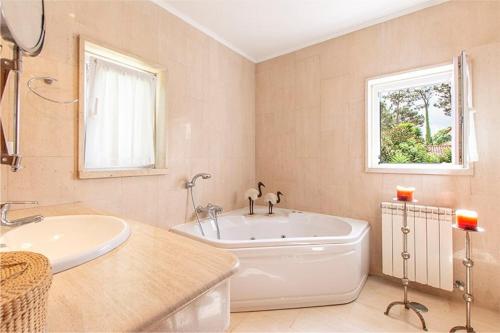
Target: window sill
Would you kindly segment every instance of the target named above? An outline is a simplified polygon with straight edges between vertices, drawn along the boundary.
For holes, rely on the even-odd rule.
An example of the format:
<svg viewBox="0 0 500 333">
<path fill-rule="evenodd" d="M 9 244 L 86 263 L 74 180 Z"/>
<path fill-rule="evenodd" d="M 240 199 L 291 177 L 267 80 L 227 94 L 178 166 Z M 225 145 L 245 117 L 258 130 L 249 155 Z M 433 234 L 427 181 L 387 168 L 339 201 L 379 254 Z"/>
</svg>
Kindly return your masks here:
<svg viewBox="0 0 500 333">
<path fill-rule="evenodd" d="M 128 177 L 146 176 L 161 175 L 165 175 L 168 173 L 168 169 L 163 169 L 157 168 L 159 169 L 136 169 L 114 170 L 101 170 L 97 171 L 93 170 L 79 170 L 78 175 L 79 179 L 86 179 L 105 178 Z"/>
<path fill-rule="evenodd" d="M 365 171 L 368 173 L 374 173 L 397 174 L 411 174 L 434 175 L 463 176 L 471 176 L 474 174 L 474 170 L 472 166 L 466 167 L 438 165 L 424 165 L 420 166 L 410 165 L 390 165 L 386 164 L 373 167 L 368 166 Z"/>
</svg>

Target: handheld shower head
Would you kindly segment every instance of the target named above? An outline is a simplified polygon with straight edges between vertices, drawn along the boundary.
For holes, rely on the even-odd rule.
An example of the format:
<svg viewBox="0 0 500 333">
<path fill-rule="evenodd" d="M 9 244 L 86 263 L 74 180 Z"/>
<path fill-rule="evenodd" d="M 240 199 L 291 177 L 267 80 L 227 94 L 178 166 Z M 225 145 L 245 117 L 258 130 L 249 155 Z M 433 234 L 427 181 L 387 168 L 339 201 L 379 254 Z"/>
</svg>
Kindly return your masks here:
<svg viewBox="0 0 500 333">
<path fill-rule="evenodd" d="M 207 179 L 211 178 L 211 175 L 207 173 L 198 173 L 190 180 L 192 181 L 187 181 L 186 184 L 186 188 L 190 188 L 194 187 L 196 182 L 198 178 Z"/>
</svg>

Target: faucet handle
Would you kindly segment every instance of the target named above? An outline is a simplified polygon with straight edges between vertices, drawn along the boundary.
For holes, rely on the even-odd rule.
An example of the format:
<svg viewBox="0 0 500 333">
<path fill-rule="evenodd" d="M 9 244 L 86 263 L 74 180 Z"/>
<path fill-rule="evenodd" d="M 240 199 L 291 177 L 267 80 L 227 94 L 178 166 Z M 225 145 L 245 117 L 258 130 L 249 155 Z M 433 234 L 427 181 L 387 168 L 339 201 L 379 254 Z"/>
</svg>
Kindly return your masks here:
<svg viewBox="0 0 500 333">
<path fill-rule="evenodd" d="M 1 202 L 0 204 L 38 204 L 38 201 L 7 201 L 5 202 Z"/>
<path fill-rule="evenodd" d="M 30 204 L 38 204 L 38 201 L 5 201 L 0 203 L 0 207 L 8 207 L 9 205 Z"/>
<path fill-rule="evenodd" d="M 207 208 L 211 209 L 219 213 L 223 211 L 223 208 L 220 206 L 215 204 L 209 203 L 207 206 Z"/>
</svg>

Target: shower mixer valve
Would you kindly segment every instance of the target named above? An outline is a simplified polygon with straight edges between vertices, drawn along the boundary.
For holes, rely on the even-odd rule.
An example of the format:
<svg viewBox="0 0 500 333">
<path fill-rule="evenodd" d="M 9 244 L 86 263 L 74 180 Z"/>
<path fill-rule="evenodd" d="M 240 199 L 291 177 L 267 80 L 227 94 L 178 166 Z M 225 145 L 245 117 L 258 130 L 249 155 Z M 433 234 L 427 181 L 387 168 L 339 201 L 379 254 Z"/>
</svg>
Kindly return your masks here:
<svg viewBox="0 0 500 333">
<path fill-rule="evenodd" d="M 220 206 L 209 203 L 206 207 L 198 206 L 196 209 L 197 213 L 207 213 L 208 216 L 213 219 L 215 217 L 223 212 L 223 208 Z"/>
</svg>

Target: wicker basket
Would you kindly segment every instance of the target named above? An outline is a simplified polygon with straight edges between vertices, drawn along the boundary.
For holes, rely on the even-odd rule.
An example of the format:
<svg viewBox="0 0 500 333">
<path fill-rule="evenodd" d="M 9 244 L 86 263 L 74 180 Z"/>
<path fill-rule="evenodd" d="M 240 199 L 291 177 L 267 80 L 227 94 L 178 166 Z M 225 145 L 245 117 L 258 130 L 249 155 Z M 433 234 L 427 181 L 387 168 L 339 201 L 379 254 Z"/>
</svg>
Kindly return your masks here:
<svg viewBox="0 0 500 333">
<path fill-rule="evenodd" d="M 0 254 L 0 299 L 1 303 L 0 322 L 0 332 L 45 332 L 48 294 L 52 279 L 51 267 L 47 258 L 40 254 L 29 252 L 6 252 Z"/>
</svg>

